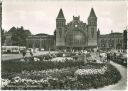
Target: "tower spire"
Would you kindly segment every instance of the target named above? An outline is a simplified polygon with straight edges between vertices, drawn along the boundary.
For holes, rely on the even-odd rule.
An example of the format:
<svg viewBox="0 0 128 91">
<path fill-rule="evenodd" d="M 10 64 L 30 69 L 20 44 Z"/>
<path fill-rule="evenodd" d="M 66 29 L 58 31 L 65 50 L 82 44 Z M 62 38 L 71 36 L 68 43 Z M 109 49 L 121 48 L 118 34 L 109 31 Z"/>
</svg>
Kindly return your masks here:
<svg viewBox="0 0 128 91">
<path fill-rule="evenodd" d="M 63 11 L 64 10 L 60 9 L 59 13 L 56 19 L 56 26 L 57 28 L 64 27 L 66 22 L 66 20 L 64 16 Z"/>
<path fill-rule="evenodd" d="M 91 8 L 91 11 L 89 17 L 96 17 L 96 15 L 93 8 Z"/>
<path fill-rule="evenodd" d="M 58 18 L 64 18 L 65 19 L 62 8 L 61 8 L 57 17 Z"/>
</svg>

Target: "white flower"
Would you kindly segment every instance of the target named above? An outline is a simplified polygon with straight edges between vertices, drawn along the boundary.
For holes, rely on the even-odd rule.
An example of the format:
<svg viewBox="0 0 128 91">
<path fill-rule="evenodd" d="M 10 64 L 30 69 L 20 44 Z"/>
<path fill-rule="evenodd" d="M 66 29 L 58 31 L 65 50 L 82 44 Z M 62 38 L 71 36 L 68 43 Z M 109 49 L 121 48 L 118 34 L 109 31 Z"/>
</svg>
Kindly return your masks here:
<svg viewBox="0 0 128 91">
<path fill-rule="evenodd" d="M 21 80 L 22 79 L 18 76 L 13 78 L 15 82 L 20 82 Z"/>
<path fill-rule="evenodd" d="M 6 79 L 2 79 L 1 82 L 2 87 L 3 87 L 7 86 L 10 82 L 10 80 Z"/>
<path fill-rule="evenodd" d="M 100 74 L 104 74 L 107 69 L 107 67 L 105 66 L 101 67 L 103 68 L 97 69 L 92 68 L 90 69 L 79 69 L 74 73 L 77 75 L 85 75 L 98 74 L 99 73 Z"/>
<path fill-rule="evenodd" d="M 57 62 L 64 62 L 68 60 L 73 60 L 73 58 L 69 57 L 57 57 L 55 58 L 54 58 L 50 61 Z"/>
<path fill-rule="evenodd" d="M 35 57 L 34 56 L 34 61 L 40 61 L 40 59 Z"/>
<path fill-rule="evenodd" d="M 24 59 L 20 59 L 20 61 L 24 62 L 25 60 Z"/>
</svg>

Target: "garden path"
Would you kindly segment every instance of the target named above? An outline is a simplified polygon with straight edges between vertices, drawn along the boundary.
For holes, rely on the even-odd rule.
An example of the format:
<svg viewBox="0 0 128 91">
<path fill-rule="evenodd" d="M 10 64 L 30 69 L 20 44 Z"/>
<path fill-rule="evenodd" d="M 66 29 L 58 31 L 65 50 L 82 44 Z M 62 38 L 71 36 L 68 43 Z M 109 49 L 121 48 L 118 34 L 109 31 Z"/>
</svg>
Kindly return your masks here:
<svg viewBox="0 0 128 91">
<path fill-rule="evenodd" d="M 111 61 L 110 63 L 118 69 L 120 73 L 122 78 L 121 79 L 117 84 L 113 85 L 107 86 L 101 89 L 109 90 L 111 89 L 112 90 L 125 90 L 127 86 L 127 68 L 118 64 Z"/>
<path fill-rule="evenodd" d="M 118 64 L 111 61 L 110 63 L 118 69 L 120 73 L 122 78 L 121 79 L 118 83 L 112 85 L 106 86 L 102 88 L 97 89 L 100 90 L 126 90 L 127 88 L 127 68 Z M 89 89 L 92 90 L 96 90 L 94 89 Z"/>
</svg>

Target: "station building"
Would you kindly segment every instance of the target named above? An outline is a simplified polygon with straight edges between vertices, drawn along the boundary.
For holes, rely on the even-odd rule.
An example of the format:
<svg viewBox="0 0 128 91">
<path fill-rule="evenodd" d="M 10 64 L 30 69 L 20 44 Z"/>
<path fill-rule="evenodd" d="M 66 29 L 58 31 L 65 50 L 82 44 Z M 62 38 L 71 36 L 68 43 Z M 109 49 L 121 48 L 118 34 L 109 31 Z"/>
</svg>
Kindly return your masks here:
<svg viewBox="0 0 128 91">
<path fill-rule="evenodd" d="M 88 18 L 88 23 L 86 23 L 80 20 L 80 16 L 73 16 L 73 20 L 66 24 L 66 20 L 64 16 L 63 10 L 61 8 L 58 15 L 56 19 L 56 27 L 55 31 L 56 41 L 56 48 L 63 49 L 67 48 L 78 49 L 95 48 L 97 48 L 97 18 L 93 8 L 92 7 L 90 14 Z"/>
<path fill-rule="evenodd" d="M 84 21 L 81 21 L 80 16 L 73 16 L 73 20 L 67 23 L 66 22 L 66 18 L 65 20 L 64 14 L 62 9 L 61 8 L 58 15 L 56 18 L 56 27 L 54 33 L 54 35 L 50 35 L 41 33 L 40 34 L 32 35 L 28 36 L 26 40 L 27 40 L 26 45 L 27 48 L 37 48 L 47 50 L 65 49 L 75 49 L 77 50 L 94 48 L 107 49 L 127 49 L 127 30 L 123 30 L 125 31 L 122 33 L 112 32 L 108 34 L 102 35 L 101 36 L 100 31 L 101 30 L 97 29 L 97 17 L 95 13 L 93 8 L 92 7 L 89 16 L 87 20 L 89 22 L 85 23 Z M 5 46 L 11 46 L 11 34 L 13 33 L 7 33 L 6 36 Z"/>
<path fill-rule="evenodd" d="M 39 34 L 33 35 L 28 36 L 27 40 L 26 38 L 27 42 L 27 48 L 38 48 L 39 50 L 43 49 L 44 50 L 48 50 L 46 51 L 50 50 L 54 50 L 55 48 L 55 36 L 54 35 L 42 34 L 43 33 Z"/>
</svg>

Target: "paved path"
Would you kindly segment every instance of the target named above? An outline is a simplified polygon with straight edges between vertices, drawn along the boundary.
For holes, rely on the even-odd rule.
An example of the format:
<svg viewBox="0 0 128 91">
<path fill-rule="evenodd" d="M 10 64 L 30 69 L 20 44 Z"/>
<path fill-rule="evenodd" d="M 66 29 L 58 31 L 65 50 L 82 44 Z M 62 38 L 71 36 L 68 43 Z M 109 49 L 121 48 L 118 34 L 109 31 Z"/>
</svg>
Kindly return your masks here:
<svg viewBox="0 0 128 91">
<path fill-rule="evenodd" d="M 106 86 L 102 88 L 97 89 L 100 90 L 124 90 L 128 88 L 126 88 L 127 86 L 127 68 L 114 62 L 110 61 L 111 64 L 117 68 L 117 71 L 118 69 L 120 73 L 122 78 L 121 79 L 118 83 L 112 85 Z M 93 57 L 97 60 L 100 61 L 100 59 L 98 55 L 99 54 L 92 53 Z M 92 90 L 96 90 L 94 89 L 89 89 Z"/>
<path fill-rule="evenodd" d="M 99 89 L 100 90 L 125 90 L 127 86 L 127 68 L 116 63 L 112 62 L 109 62 L 118 69 L 120 73 L 122 78 L 121 79 L 119 82 L 113 85 L 107 86 L 103 88 Z"/>
<path fill-rule="evenodd" d="M 23 58 L 22 54 L 3 54 L 1 58 L 3 60 L 16 59 Z M 34 53 L 34 57 L 35 56 L 46 54 L 50 52 L 47 51 L 41 51 L 43 52 L 38 52 Z M 27 52 L 26 57 L 30 57 L 30 53 L 28 53 Z M 49 53 L 53 53 L 55 52 L 51 52 Z"/>
<path fill-rule="evenodd" d="M 126 90 L 127 88 L 127 68 L 118 64 L 111 61 L 110 63 L 117 68 L 117 71 L 118 69 L 121 75 L 121 80 L 117 83 L 112 85 L 106 86 L 102 88 L 94 89 L 89 89 L 92 90 L 102 90 L 100 91 L 105 90 Z"/>
</svg>

